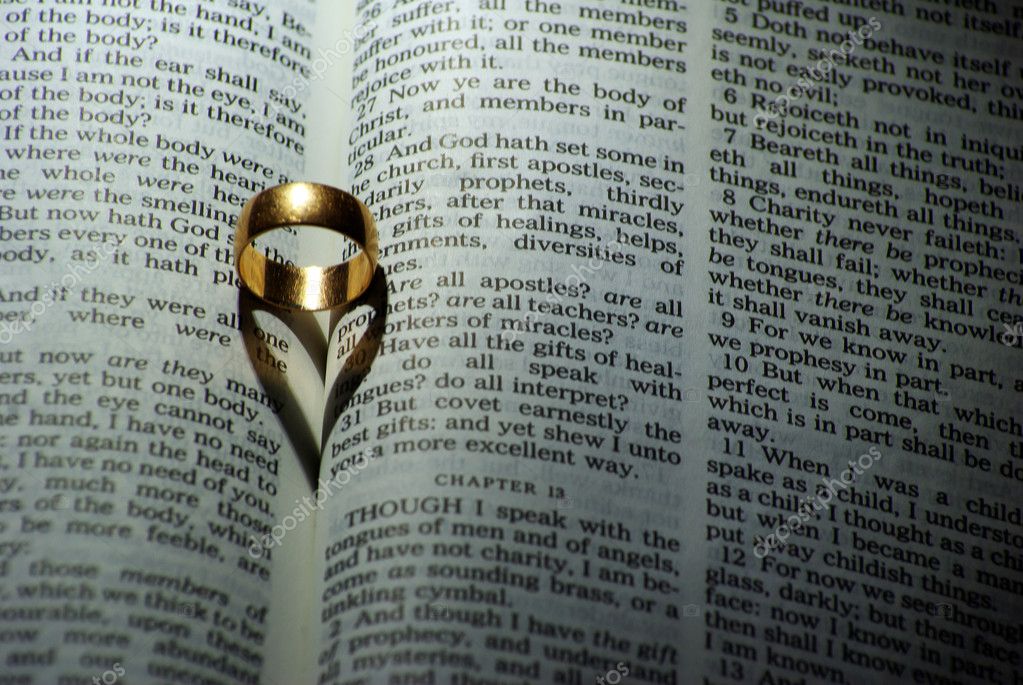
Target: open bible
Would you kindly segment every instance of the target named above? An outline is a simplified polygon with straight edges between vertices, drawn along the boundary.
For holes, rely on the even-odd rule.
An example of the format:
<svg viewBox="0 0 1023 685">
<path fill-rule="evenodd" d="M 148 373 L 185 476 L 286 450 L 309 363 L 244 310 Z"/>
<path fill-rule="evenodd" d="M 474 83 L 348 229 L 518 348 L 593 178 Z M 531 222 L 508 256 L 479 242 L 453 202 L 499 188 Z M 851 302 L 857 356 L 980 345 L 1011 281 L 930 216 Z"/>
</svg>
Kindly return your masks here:
<svg viewBox="0 0 1023 685">
<path fill-rule="evenodd" d="M 1020 226 L 1023 177 L 1023 6 L 1016 2 L 690 0 L 360 0 L 356 3 L 225 0 L 47 0 L 0 3 L 0 675 L 0 683 L 210 683 L 576 684 L 1023 683 L 1023 249 Z M 298 179 L 346 188 L 369 206 L 380 225 L 380 268 L 368 294 L 342 311 L 318 317 L 280 312 L 247 297 L 233 269 L 233 228 L 243 204 L 259 190 Z M 331 264 L 339 246 L 317 232 L 296 227 L 258 244 L 271 259 Z"/>
</svg>

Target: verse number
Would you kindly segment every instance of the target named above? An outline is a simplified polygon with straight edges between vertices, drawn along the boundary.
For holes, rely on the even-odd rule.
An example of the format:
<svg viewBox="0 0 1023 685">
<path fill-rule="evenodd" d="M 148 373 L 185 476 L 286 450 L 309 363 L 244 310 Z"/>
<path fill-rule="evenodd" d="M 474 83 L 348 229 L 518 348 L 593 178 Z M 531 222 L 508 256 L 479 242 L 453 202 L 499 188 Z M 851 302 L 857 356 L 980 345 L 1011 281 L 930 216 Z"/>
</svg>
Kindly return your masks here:
<svg viewBox="0 0 1023 685">
<path fill-rule="evenodd" d="M 728 437 L 724 437 L 724 450 L 726 454 L 732 455 L 740 457 L 746 457 L 744 443 L 742 440 L 733 440 Z"/>
<path fill-rule="evenodd" d="M 356 163 L 353 170 L 353 178 L 358 178 L 373 168 L 374 162 L 373 155 L 367 155 Z"/>
<path fill-rule="evenodd" d="M 721 658 L 720 663 L 720 672 L 722 676 L 736 680 L 742 680 L 744 677 L 744 670 L 743 665 L 739 660 Z"/>
<path fill-rule="evenodd" d="M 745 551 L 741 548 L 724 546 L 722 549 L 722 559 L 724 563 L 744 567 L 746 558 Z"/>
<path fill-rule="evenodd" d="M 724 354 L 725 369 L 731 371 L 736 371 L 744 373 L 749 370 L 749 363 L 748 359 L 741 355 L 733 355 L 729 353 Z"/>
<path fill-rule="evenodd" d="M 363 118 L 369 114 L 373 109 L 377 100 L 376 96 L 367 98 L 364 102 L 357 105 L 358 118 Z"/>
<path fill-rule="evenodd" d="M 353 410 L 343 415 L 337 422 L 336 426 L 340 432 L 346 432 L 361 422 L 361 410 Z"/>
</svg>

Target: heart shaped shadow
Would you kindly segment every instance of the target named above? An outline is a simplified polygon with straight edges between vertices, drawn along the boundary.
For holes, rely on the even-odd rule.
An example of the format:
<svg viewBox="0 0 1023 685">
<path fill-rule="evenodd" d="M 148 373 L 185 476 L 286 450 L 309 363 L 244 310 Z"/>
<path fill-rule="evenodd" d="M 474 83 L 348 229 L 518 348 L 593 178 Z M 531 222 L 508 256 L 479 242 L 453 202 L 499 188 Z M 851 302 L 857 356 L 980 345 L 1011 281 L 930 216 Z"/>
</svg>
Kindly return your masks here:
<svg viewBox="0 0 1023 685">
<path fill-rule="evenodd" d="M 364 295 L 349 306 L 333 311 L 329 328 L 332 336 L 351 313 L 364 306 L 371 307 L 372 313 L 369 322 L 358 341 L 343 355 L 345 359 L 343 366 L 337 373 L 325 397 L 324 416 L 321 435 L 321 452 L 326 446 L 334 427 L 368 374 L 379 352 L 386 327 L 388 292 L 386 276 L 379 267 Z"/>
<path fill-rule="evenodd" d="M 282 405 L 277 417 L 300 462 L 308 484 L 316 490 L 323 451 L 337 421 L 367 376 L 378 353 L 386 324 L 388 291 L 384 272 L 379 266 L 370 285 L 362 296 L 331 312 L 328 338 L 324 336 L 314 313 L 294 312 L 277 307 L 254 296 L 244 288 L 239 291 L 237 306 L 242 335 L 249 361 L 264 392 Z M 256 312 L 266 313 L 298 341 L 311 363 L 317 379 L 317 388 L 325 405 L 322 424 L 317 429 L 312 426 L 298 401 L 298 389 L 289 380 L 288 373 L 279 369 L 277 354 L 266 342 L 275 338 L 256 322 Z M 359 339 L 344 356 L 345 361 L 327 390 L 327 374 L 330 343 L 339 325 L 352 313 L 366 305 L 372 310 L 369 322 Z M 296 355 L 289 345 L 288 364 L 296 362 Z"/>
</svg>

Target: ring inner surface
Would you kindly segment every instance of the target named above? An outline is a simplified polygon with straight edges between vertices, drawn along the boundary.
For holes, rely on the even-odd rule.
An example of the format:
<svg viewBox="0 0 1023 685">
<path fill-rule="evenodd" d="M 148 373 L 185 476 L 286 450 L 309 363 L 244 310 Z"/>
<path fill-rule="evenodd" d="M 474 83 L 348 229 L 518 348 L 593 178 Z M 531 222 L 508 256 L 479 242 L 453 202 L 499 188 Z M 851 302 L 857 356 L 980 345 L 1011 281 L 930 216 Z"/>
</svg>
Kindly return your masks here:
<svg viewBox="0 0 1023 685">
<path fill-rule="evenodd" d="M 372 263 L 363 246 L 350 237 L 332 228 L 308 225 L 284 225 L 261 230 L 254 226 L 249 243 L 243 248 L 239 262 L 239 270 L 244 281 L 255 294 L 279 306 L 312 310 L 326 309 L 357 297 L 365 289 L 372 277 Z M 317 246 L 322 246 L 315 255 L 303 257 L 297 247 L 296 233 L 316 231 Z"/>
</svg>

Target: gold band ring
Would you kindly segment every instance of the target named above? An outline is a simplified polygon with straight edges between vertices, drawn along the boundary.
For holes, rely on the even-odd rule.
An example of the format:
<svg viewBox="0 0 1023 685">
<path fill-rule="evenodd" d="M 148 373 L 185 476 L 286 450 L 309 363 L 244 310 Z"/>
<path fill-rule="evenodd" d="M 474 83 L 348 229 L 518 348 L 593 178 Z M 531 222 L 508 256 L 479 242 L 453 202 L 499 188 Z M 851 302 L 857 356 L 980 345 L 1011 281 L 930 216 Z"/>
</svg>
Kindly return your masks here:
<svg viewBox="0 0 1023 685">
<path fill-rule="evenodd" d="M 375 222 L 369 210 L 355 197 L 339 189 L 315 183 L 289 183 L 264 190 L 249 200 L 239 217 L 235 237 L 235 266 L 242 283 L 256 296 L 274 305 L 292 310 L 317 311 L 339 307 L 359 297 L 370 284 L 378 262 L 378 240 Z M 260 235 L 287 226 L 316 226 L 340 233 L 356 243 L 361 250 L 349 260 L 334 265 L 301 267 L 269 259 L 254 246 L 253 241 Z"/>
</svg>

